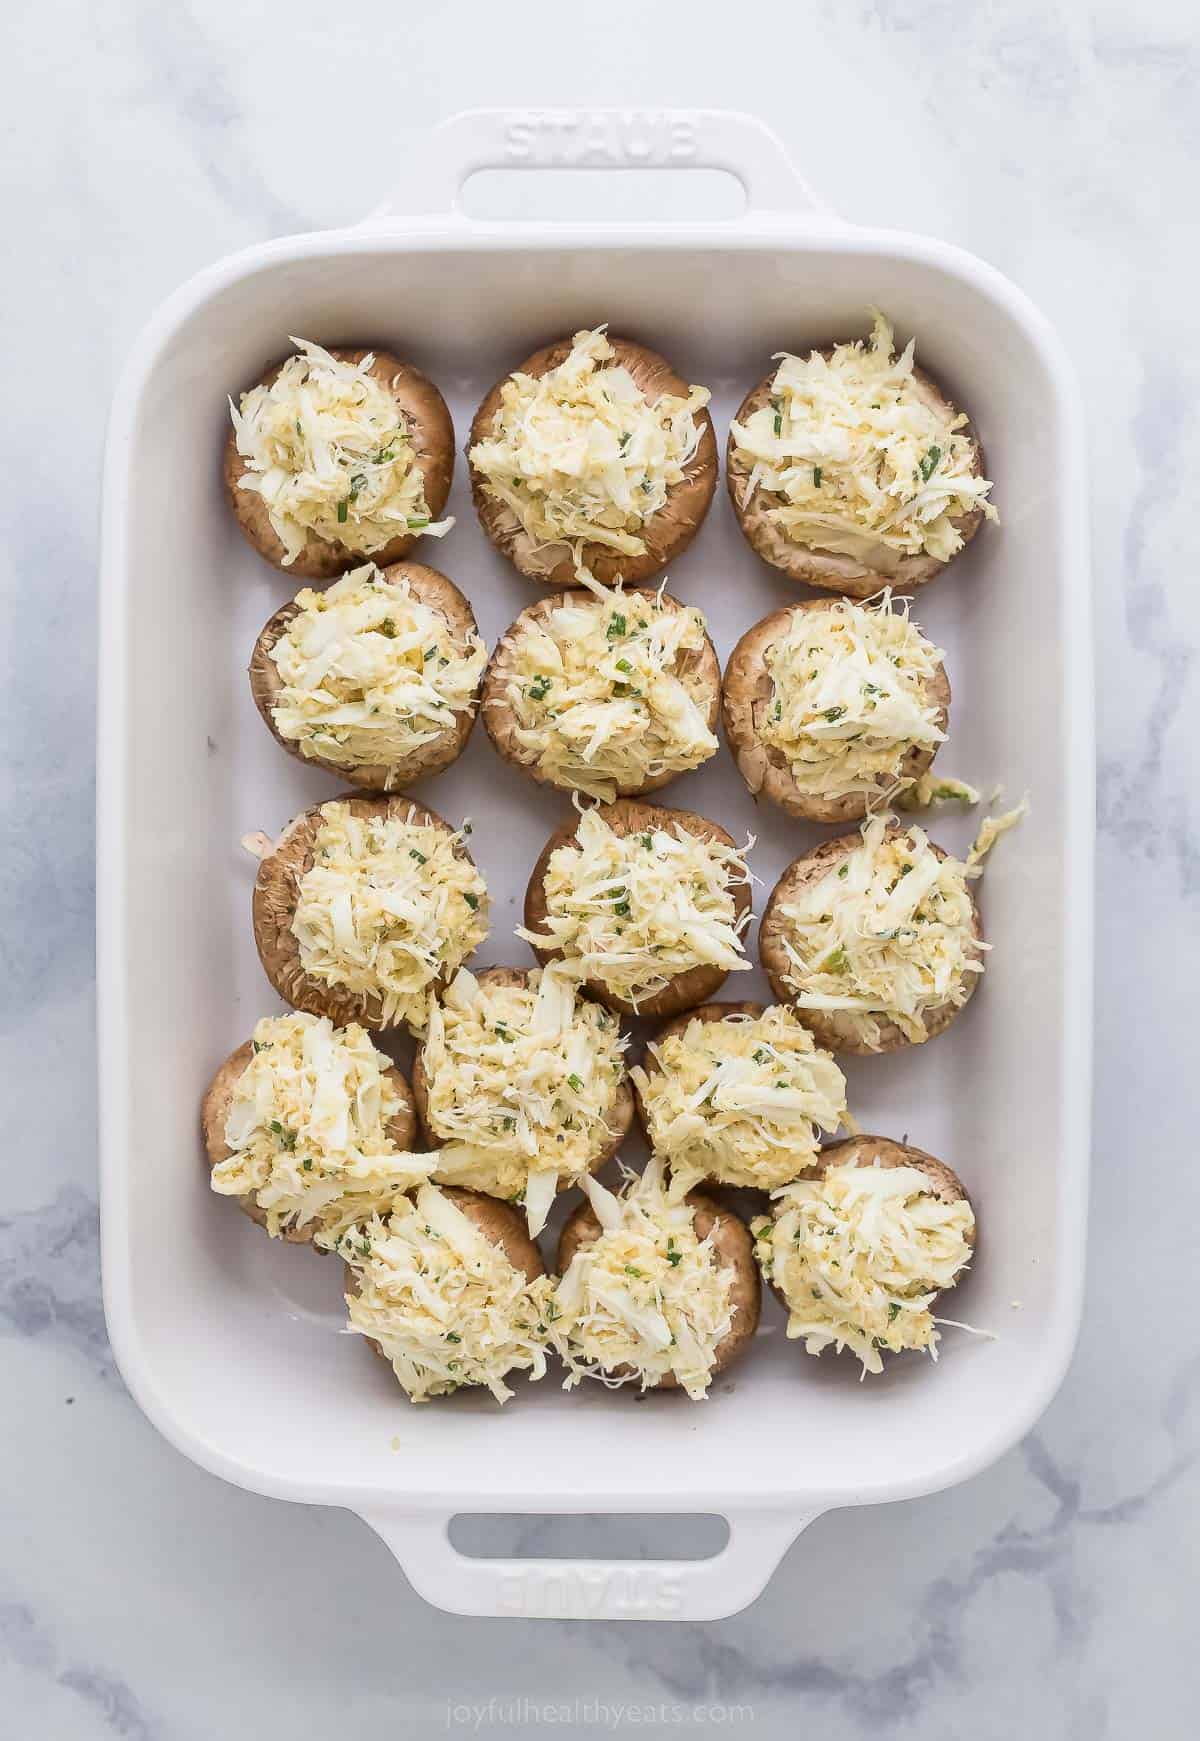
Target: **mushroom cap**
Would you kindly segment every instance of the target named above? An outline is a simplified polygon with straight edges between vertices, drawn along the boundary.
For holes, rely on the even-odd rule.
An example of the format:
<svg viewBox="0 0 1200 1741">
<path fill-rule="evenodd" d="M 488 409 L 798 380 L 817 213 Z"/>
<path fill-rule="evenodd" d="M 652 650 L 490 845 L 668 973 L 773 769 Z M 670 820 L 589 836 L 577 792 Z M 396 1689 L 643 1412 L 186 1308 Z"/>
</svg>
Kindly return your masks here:
<svg viewBox="0 0 1200 1741">
<path fill-rule="evenodd" d="M 281 736 L 273 716 L 284 686 L 271 652 L 301 610 L 295 599 L 274 612 L 256 639 L 249 666 L 250 689 L 257 709 L 277 742 L 290 754 L 309 767 L 325 767 L 350 784 L 369 791 L 399 789 L 444 770 L 463 752 L 475 722 L 476 706 L 455 714 L 454 721 L 395 764 L 361 764 L 350 768 L 303 751 L 298 742 Z M 391 581 L 407 579 L 412 597 L 440 615 L 447 622 L 456 647 L 465 654 L 470 637 L 478 631 L 471 604 L 453 582 L 441 572 L 416 562 L 394 563 L 382 572 Z"/>
<path fill-rule="evenodd" d="M 726 452 L 726 482 L 733 509 L 744 534 L 753 549 L 765 561 L 794 580 L 857 599 L 867 599 L 887 584 L 903 590 L 922 586 L 940 574 L 952 559 L 942 560 L 926 554 L 898 555 L 890 567 L 873 566 L 854 556 L 818 550 L 792 540 L 767 517 L 767 510 L 776 504 L 776 497 L 760 488 L 746 501 L 753 466 L 740 454 L 731 425 Z M 959 412 L 928 372 L 914 365 L 913 382 L 919 396 L 942 416 L 955 417 Z M 747 393 L 733 420 L 741 424 L 770 402 L 775 378 L 774 370 Z M 982 508 L 950 519 L 966 546 L 985 519 Z M 968 423 L 958 432 L 971 443 L 971 471 L 982 476 L 985 458 L 975 428 Z M 835 345 L 815 346 L 808 354 L 832 355 Z"/>
<path fill-rule="evenodd" d="M 873 796 L 861 793 L 822 797 L 799 789 L 782 750 L 763 741 L 762 728 L 775 689 L 766 662 L 769 647 L 787 632 L 796 611 L 817 612 L 830 609 L 831 600 L 815 598 L 771 612 L 743 634 L 726 664 L 722 695 L 724 727 L 736 764 L 752 795 L 763 795 L 793 817 L 833 825 L 865 818 Z M 927 688 L 928 698 L 938 708 L 936 726 L 944 732 L 948 724 L 951 690 L 944 666 L 938 666 Z M 903 759 L 900 777 L 914 780 L 931 767 L 940 745 L 910 747 Z M 877 803 L 893 782 L 880 780 L 874 799 Z"/>
<path fill-rule="evenodd" d="M 599 979 L 585 980 L 585 987 L 594 997 L 614 1011 L 647 1019 L 666 1018 L 711 999 L 728 977 L 728 970 L 715 965 L 701 964 L 675 975 L 658 993 L 634 1003 L 615 994 Z M 623 798 L 597 808 L 599 816 L 619 835 L 623 837 L 677 824 L 701 841 L 714 841 L 733 849 L 736 843 L 723 828 L 694 812 L 643 803 L 639 800 Z M 563 825 L 551 835 L 534 866 L 526 892 L 524 907 L 524 927 L 540 933 L 548 914 L 544 883 L 553 852 L 574 840 L 578 821 Z M 731 885 L 735 923 L 740 922 L 752 905 L 749 883 Z M 535 952 L 543 962 L 564 957 L 561 949 L 534 944 Z"/>
<path fill-rule="evenodd" d="M 439 389 L 419 370 L 388 351 L 369 347 L 330 347 L 325 348 L 339 361 L 358 366 L 368 354 L 375 357 L 369 373 L 390 391 L 409 425 L 416 465 L 423 475 L 425 499 L 432 519 L 440 518 L 448 497 L 454 468 L 454 431 L 449 411 Z M 348 569 L 372 559 L 381 567 L 399 561 L 416 545 L 421 533 L 407 532 L 366 553 L 309 531 L 303 548 L 292 562 L 285 563 L 286 548 L 272 527 L 266 504 L 257 491 L 239 489 L 238 482 L 249 468 L 237 448 L 236 430 L 229 428 L 223 452 L 223 482 L 239 529 L 260 556 L 286 574 L 317 581 L 333 579 Z M 266 371 L 254 385 L 271 386 L 289 358 L 284 358 Z"/>
<path fill-rule="evenodd" d="M 610 1137 L 589 1165 L 588 1171 L 595 1174 L 618 1151 L 631 1126 L 634 1112 L 633 1090 L 627 1075 L 622 1073 L 606 1123 Z M 421 1131 L 430 1149 L 440 1148 L 444 1140 L 433 1130 L 429 1109 L 429 1077 L 425 1062 L 425 1049 L 423 1045 L 418 1048 L 413 1064 L 412 1092 Z M 483 987 L 518 987 L 527 985 L 530 975 L 528 970 L 503 967 L 481 969 L 475 976 Z M 567 1189 L 567 1181 L 563 1180 L 558 1189 Z"/>
<path fill-rule="evenodd" d="M 704 519 L 715 491 L 718 467 L 716 441 L 709 412 L 702 410 L 694 418 L 701 431 L 699 444 L 682 480 L 669 487 L 665 505 L 637 530 L 645 548 L 641 555 L 626 556 L 602 544 L 583 542 L 580 557 L 596 579 L 607 585 L 623 578 L 628 585 L 648 581 L 661 572 L 688 547 Z M 533 539 L 510 508 L 488 491 L 482 475 L 469 465 L 473 499 L 482 527 L 495 546 L 530 580 L 546 586 L 571 587 L 579 582 L 574 553 L 568 544 L 541 545 Z M 623 365 L 651 404 L 666 395 L 686 398 L 691 388 L 660 355 L 639 343 L 608 335 L 614 354 L 612 366 Z M 499 380 L 484 398 L 473 419 L 467 451 L 490 436 L 504 386 L 514 373 L 540 377 L 558 367 L 571 353 L 574 340 L 567 338 L 540 349 Z"/>
<path fill-rule="evenodd" d="M 821 880 L 841 859 L 848 857 L 862 844 L 859 832 L 827 840 L 796 859 L 784 871 L 769 898 L 759 929 L 759 956 L 777 1002 L 790 1003 L 819 1046 L 829 1051 L 865 1055 L 889 1052 L 930 1040 L 950 1026 L 974 993 L 980 976 L 972 973 L 966 981 L 966 997 L 960 1005 L 947 1001 L 923 1012 L 926 1041 L 911 1042 L 896 1023 L 880 1016 L 872 1017 L 881 1033 L 877 1044 L 867 1044 L 855 1031 L 858 1011 L 828 1011 L 797 1007 L 783 976 L 791 966 L 784 945 L 788 927 L 781 914 L 782 905 L 792 900 L 806 884 Z M 984 941 L 978 901 L 973 891 L 968 890 L 972 906 L 974 935 L 977 942 Z M 885 832 L 885 840 L 905 835 L 907 829 L 892 824 Z M 941 860 L 949 856 L 931 840 L 930 847 Z"/>
<path fill-rule="evenodd" d="M 730 1329 L 716 1346 L 712 1375 L 724 1371 L 753 1338 L 761 1315 L 761 1281 L 749 1232 L 739 1216 L 706 1193 L 692 1190 L 683 1200 L 693 1212 L 693 1225 L 699 1240 L 710 1236 L 719 1266 L 733 1271 L 730 1297 L 733 1311 Z M 558 1246 L 556 1268 L 563 1275 L 577 1252 L 599 1239 L 603 1229 L 589 1202 L 578 1205 L 563 1227 Z M 679 1382 L 674 1373 L 668 1373 L 653 1388 L 664 1390 L 679 1389 Z"/>
<path fill-rule="evenodd" d="M 328 803 L 342 803 L 357 817 L 400 820 L 454 834 L 453 828 L 440 815 L 403 795 L 369 796 L 348 793 L 313 807 L 294 818 L 259 866 L 252 899 L 252 924 L 255 943 L 265 973 L 278 994 L 294 1008 L 331 1019 L 338 1027 L 354 1022 L 372 1031 L 385 1028 L 382 1000 L 375 994 L 364 994 L 311 978 L 302 965 L 299 943 L 292 930 L 302 879 L 313 866 L 315 844 Z M 460 839 L 454 842 L 455 855 L 469 864 L 474 862 Z M 444 970 L 434 984 L 435 988 L 450 976 Z"/>
<path fill-rule="evenodd" d="M 234 1153 L 225 1140 L 225 1126 L 237 1084 L 253 1056 L 252 1041 L 246 1041 L 227 1057 L 215 1073 L 202 1102 L 201 1124 L 206 1164 L 210 1171 Z M 405 1103 L 400 1112 L 386 1123 L 386 1131 L 398 1150 L 411 1151 L 416 1133 L 413 1091 L 402 1073 L 393 1065 L 382 1072 Z M 234 1199 L 240 1209 L 260 1227 L 267 1228 L 267 1215 L 248 1192 Z M 288 1243 L 310 1244 L 318 1225 L 314 1222 L 302 1227 L 285 1229 L 280 1237 Z"/>
<path fill-rule="evenodd" d="M 535 781 L 565 790 L 575 789 L 552 778 L 538 763 L 539 749 L 519 742 L 517 716 L 507 700 L 505 691 L 514 671 L 517 639 L 524 632 L 545 623 L 552 613 L 563 606 L 597 603 L 593 594 L 582 588 L 547 595 L 522 611 L 495 646 L 484 678 L 480 711 L 485 730 L 500 755 L 529 774 Z M 720 709 L 721 683 L 719 659 L 706 632 L 701 647 L 681 653 L 674 674 L 690 679 L 689 687 L 704 694 L 703 710 L 709 731 L 716 731 Z M 639 796 L 660 789 L 680 776 L 670 771 L 647 778 L 635 788 L 620 788 L 620 797 Z M 624 588 L 625 598 L 638 595 L 659 596 L 653 588 Z M 685 608 L 673 595 L 661 593 L 662 603 L 676 612 Z"/>
</svg>

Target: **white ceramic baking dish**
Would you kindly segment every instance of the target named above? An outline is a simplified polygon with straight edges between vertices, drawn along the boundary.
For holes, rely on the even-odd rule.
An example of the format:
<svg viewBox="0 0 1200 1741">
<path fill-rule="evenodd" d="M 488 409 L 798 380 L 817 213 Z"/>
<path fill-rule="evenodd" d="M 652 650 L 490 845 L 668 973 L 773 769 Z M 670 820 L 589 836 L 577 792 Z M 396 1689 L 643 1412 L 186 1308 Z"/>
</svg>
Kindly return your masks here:
<svg viewBox="0 0 1200 1741">
<path fill-rule="evenodd" d="M 761 125 L 729 114 L 473 113 L 439 127 L 388 206 L 355 228 L 270 242 L 218 263 L 170 296 L 139 339 L 114 402 L 104 491 L 100 732 L 99 964 L 104 1281 L 111 1341 L 128 1387 L 166 1437 L 205 1468 L 265 1495 L 352 1508 L 382 1534 L 423 1596 L 458 1613 L 699 1619 L 733 1613 L 755 1596 L 796 1534 L 822 1510 L 923 1494 L 971 1476 L 1026 1433 L 1064 1376 L 1081 1297 L 1089 1107 L 1092 767 L 1088 581 L 1080 410 L 1059 342 L 1022 294 L 980 260 L 926 238 L 847 227 L 821 209 Z M 542 1383 L 500 1411 L 475 1395 L 414 1409 L 342 1321 L 339 1265 L 268 1241 L 208 1191 L 197 1139 L 197 1104 L 212 1067 L 276 1004 L 253 955 L 248 909 L 252 867 L 236 844 L 246 829 L 273 829 L 336 785 L 281 754 L 254 713 L 243 672 L 255 631 L 292 588 L 241 543 L 222 497 L 218 461 L 229 392 L 252 380 L 291 335 L 387 345 L 424 366 L 449 396 L 461 443 L 474 405 L 494 378 L 543 340 L 603 320 L 664 350 L 687 378 L 711 385 L 722 442 L 730 411 L 776 351 L 862 330 L 875 303 L 978 420 L 1003 517 L 918 601 L 917 618 L 948 651 L 956 701 L 943 767 L 1032 800 L 1028 822 L 999 848 L 985 882 L 985 920 L 995 948 L 983 990 L 950 1033 L 921 1051 L 852 1065 L 850 1098 L 864 1128 L 911 1138 L 961 1170 L 979 1210 L 982 1245 L 954 1310 L 996 1340 L 948 1332 L 939 1365 L 912 1356 L 862 1385 L 851 1357 L 810 1360 L 786 1341 L 773 1303 L 754 1351 L 706 1404 Z M 726 168 L 746 186 L 748 212 L 736 221 L 605 225 L 471 222 L 458 207 L 463 179 L 476 168 L 590 166 Z M 470 1559 L 454 1550 L 446 1526 L 460 1512 L 716 1512 L 729 1519 L 729 1545 L 707 1561 L 617 1563 Z M 474 849 L 497 898 L 484 961 L 529 960 L 510 933 L 529 866 L 564 805 L 499 762 L 479 730 L 463 760 L 429 788 L 439 811 L 475 819 Z M 793 594 L 741 542 L 722 490 L 700 538 L 671 575 L 673 590 L 706 609 L 722 657 L 745 627 Z M 752 805 L 726 753 L 667 795 L 758 838 L 751 861 L 765 889 L 816 833 Z M 460 463 L 453 534 L 428 552 L 471 596 L 489 643 L 534 594 L 491 553 L 474 522 Z M 933 834 L 961 848 L 971 822 L 939 815 Z M 726 988 L 741 998 L 764 989 L 756 969 Z"/>
</svg>

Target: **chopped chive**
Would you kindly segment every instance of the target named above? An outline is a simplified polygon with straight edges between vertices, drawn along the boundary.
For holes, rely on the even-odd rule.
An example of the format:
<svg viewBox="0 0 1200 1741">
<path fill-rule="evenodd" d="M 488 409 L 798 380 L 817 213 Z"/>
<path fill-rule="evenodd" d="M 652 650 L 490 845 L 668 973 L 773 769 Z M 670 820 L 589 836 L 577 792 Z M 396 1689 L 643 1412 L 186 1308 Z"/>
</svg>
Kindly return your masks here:
<svg viewBox="0 0 1200 1741">
<path fill-rule="evenodd" d="M 423 865 L 428 862 L 427 857 L 416 848 L 409 848 L 409 856 L 415 860 L 418 864 Z"/>
<path fill-rule="evenodd" d="M 344 499 L 337 504 L 337 520 L 339 524 L 346 523 L 348 516 L 348 500 Z"/>
<path fill-rule="evenodd" d="M 941 448 L 932 445 L 920 463 L 920 474 L 923 482 L 929 481 L 942 456 Z"/>
<path fill-rule="evenodd" d="M 568 1084 L 575 1092 L 581 1092 L 583 1085 L 582 1080 L 579 1075 L 575 1073 L 570 1073 L 567 1078 Z"/>
<path fill-rule="evenodd" d="M 479 901 L 477 896 L 469 891 L 463 891 L 463 897 L 469 908 L 473 911 L 477 911 L 479 907 Z"/>
<path fill-rule="evenodd" d="M 611 641 L 624 636 L 627 632 L 627 624 L 626 617 L 620 613 L 614 613 L 610 619 L 606 631 L 606 638 Z"/>
</svg>

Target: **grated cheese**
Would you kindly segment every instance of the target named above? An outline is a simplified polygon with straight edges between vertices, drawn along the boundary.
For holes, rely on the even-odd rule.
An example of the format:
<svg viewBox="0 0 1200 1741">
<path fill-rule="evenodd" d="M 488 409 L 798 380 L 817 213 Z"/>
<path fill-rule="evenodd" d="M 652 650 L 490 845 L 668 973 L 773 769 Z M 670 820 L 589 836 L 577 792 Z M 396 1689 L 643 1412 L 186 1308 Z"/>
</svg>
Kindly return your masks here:
<svg viewBox="0 0 1200 1741">
<path fill-rule="evenodd" d="M 369 354 L 355 365 L 338 359 L 313 342 L 291 338 L 299 353 L 288 358 L 271 384 L 255 386 L 230 407 L 238 451 L 249 467 L 236 487 L 259 494 L 285 551 L 285 567 L 301 553 L 310 533 L 364 554 L 379 549 L 397 537 L 417 532 L 440 538 L 453 526 L 453 519 L 433 522 L 425 497 L 424 477 L 416 461 L 409 422 L 387 387 L 370 372 L 376 358 Z"/>
<path fill-rule="evenodd" d="M 463 1386 L 484 1386 L 501 1404 L 514 1393 L 504 1380 L 514 1370 L 528 1371 L 538 1380 L 546 1371 L 544 1307 L 551 1285 L 545 1277 L 532 1283 L 450 1198 L 432 1185 L 423 1185 L 414 1200 L 398 1198 L 387 1215 L 378 1215 L 349 1231 L 339 1247 L 354 1273 L 358 1291 L 346 1294 L 350 1329 L 378 1342 L 411 1401 L 418 1402 L 450 1393 Z"/>
<path fill-rule="evenodd" d="M 670 488 L 683 480 L 703 433 L 695 417 L 709 402 L 708 390 L 693 386 L 686 397 L 664 394 L 651 403 L 626 368 L 618 363 L 603 328 L 576 333 L 569 355 L 559 366 L 537 377 L 515 372 L 502 386 L 501 403 L 488 436 L 470 449 L 469 459 L 487 494 L 505 504 L 536 545 L 566 544 L 574 548 L 578 565 L 583 543 L 595 543 L 626 556 L 643 554 L 642 526 L 665 506 Z"/>
<path fill-rule="evenodd" d="M 737 916 L 732 889 L 751 881 L 743 851 L 716 840 L 700 840 L 677 822 L 623 837 L 594 808 L 583 812 L 574 838 L 550 854 L 545 880 L 546 917 L 542 934 L 518 927 L 516 934 L 530 943 L 558 947 L 584 978 L 601 981 L 610 992 L 635 1005 L 659 993 L 678 975 L 703 964 L 734 972 L 749 970 L 740 939 L 751 914 Z"/>
<path fill-rule="evenodd" d="M 630 1074 L 640 1094 L 651 1147 L 670 1167 L 670 1197 L 676 1201 L 703 1179 L 768 1190 L 789 1180 L 817 1159 L 820 1130 L 832 1135 L 846 1119 L 846 1082 L 835 1060 L 817 1048 L 810 1033 L 787 1006 L 772 1005 L 760 1015 L 730 1014 L 716 1021 L 692 1017 L 685 1026 L 648 1045 L 658 1069 L 635 1068 Z"/>
<path fill-rule="evenodd" d="M 913 749 L 933 750 L 946 739 L 929 689 L 945 657 L 909 620 L 906 608 L 894 608 L 890 591 L 884 591 L 878 603 L 867 607 L 843 599 L 817 610 L 793 609 L 787 629 L 765 649 L 765 663 L 773 686 L 760 732 L 764 742 L 783 753 L 792 779 L 801 791 L 828 798 L 874 793 L 913 784 L 903 773 L 905 760 Z"/>
<path fill-rule="evenodd" d="M 515 716 L 515 742 L 536 754 L 536 764 L 552 782 L 609 802 L 623 792 L 640 791 L 650 779 L 695 768 L 717 752 L 719 745 L 707 722 L 711 688 L 693 669 L 690 657 L 706 646 L 706 622 L 700 610 L 675 606 L 654 595 L 608 590 L 594 583 L 595 598 L 566 600 L 538 621 L 525 620 L 509 640 L 511 673 L 501 698 Z"/>
<path fill-rule="evenodd" d="M 401 1022 L 423 1031 L 436 985 L 459 966 L 488 935 L 488 898 L 485 883 L 472 861 L 459 851 L 463 834 L 393 816 L 360 816 L 342 801 L 321 806 L 321 823 L 313 842 L 313 863 L 300 879 L 291 930 L 298 942 L 301 966 L 311 979 L 381 1001 L 383 1026 Z"/>
<path fill-rule="evenodd" d="M 913 342 L 896 358 L 892 326 L 876 311 L 870 341 L 838 344 L 828 357 L 817 351 L 804 358 L 780 352 L 769 403 L 732 427 L 736 453 L 749 472 L 742 508 L 761 490 L 766 500 L 765 517 L 790 540 L 805 547 L 852 556 L 883 573 L 894 573 L 903 557 L 927 554 L 945 562 L 964 542 L 953 521 L 980 508 L 989 519 L 999 518 L 988 497 L 993 484 L 972 472 L 974 453 L 964 413 L 947 413 L 913 376 Z"/>
<path fill-rule="evenodd" d="M 261 1019 L 254 1029 L 252 1058 L 234 1088 L 223 1134 L 232 1154 L 212 1169 L 212 1190 L 227 1196 L 250 1196 L 265 1213 L 270 1236 L 315 1224 L 314 1244 L 331 1244 L 348 1224 L 389 1204 L 395 1195 L 429 1177 L 431 1158 L 399 1151 L 385 1127 L 405 1109 L 405 1102 L 384 1073 L 391 1065 L 356 1023 L 336 1030 L 328 1018 L 299 1013 Z"/>
<path fill-rule="evenodd" d="M 781 942 L 792 966 L 783 975 L 798 1008 L 845 1013 L 867 1045 L 879 1044 L 882 1022 L 893 1022 L 915 1044 L 928 1037 L 924 1016 L 939 1005 L 966 1003 L 974 976 L 983 972 L 983 944 L 974 935 L 974 910 L 967 884 L 973 868 L 951 858 L 938 858 L 922 829 L 913 826 L 889 837 L 889 818 L 878 814 L 863 824 L 861 844 L 814 883 L 806 884 L 780 905 L 779 915 L 786 928 Z"/>
<path fill-rule="evenodd" d="M 882 1372 L 881 1352 L 919 1349 L 937 1357 L 938 1331 L 930 1309 L 937 1293 L 953 1284 L 969 1261 L 976 1218 L 966 1200 L 943 1202 L 919 1168 L 853 1162 L 828 1169 L 820 1180 L 798 1181 L 777 1192 L 775 1216 L 755 1224 L 756 1253 L 765 1276 L 781 1291 L 789 1312 L 787 1337 L 804 1340 L 807 1353 L 819 1355 L 826 1346 L 849 1347 L 860 1360 L 864 1374 Z"/>
<path fill-rule="evenodd" d="M 302 754 L 340 767 L 375 766 L 391 768 L 458 724 L 458 716 L 472 709 L 486 659 L 485 645 L 476 633 L 468 637 L 465 650 L 443 615 L 414 597 L 408 577 L 390 578 L 370 562 L 347 573 L 326 590 L 303 589 L 297 597 L 298 612 L 270 651 L 283 687 L 271 710 L 279 735 L 298 746 Z"/>
<path fill-rule="evenodd" d="M 691 1205 L 669 1202 L 663 1185 L 661 1160 L 652 1159 L 639 1179 L 627 1171 L 625 1188 L 618 1197 L 589 1177 L 582 1184 L 602 1229 L 597 1239 L 579 1249 L 555 1288 L 546 1311 L 550 1334 L 569 1371 L 564 1388 L 574 1387 L 584 1376 L 597 1378 L 609 1388 L 636 1381 L 644 1391 L 672 1374 L 693 1401 L 706 1398 L 717 1348 L 732 1326 L 732 1270 L 719 1262 L 711 1237 L 697 1238 Z"/>
<path fill-rule="evenodd" d="M 515 986 L 479 979 L 463 968 L 432 1007 L 422 1059 L 427 1085 L 427 1122 L 443 1146 L 431 1157 L 438 1180 L 469 1187 L 524 1204 L 531 1235 L 539 1233 L 559 1187 L 580 1181 L 613 1142 L 610 1128 L 623 1075 L 623 1039 L 616 1016 L 579 992 L 575 976 L 554 963 Z"/>
</svg>

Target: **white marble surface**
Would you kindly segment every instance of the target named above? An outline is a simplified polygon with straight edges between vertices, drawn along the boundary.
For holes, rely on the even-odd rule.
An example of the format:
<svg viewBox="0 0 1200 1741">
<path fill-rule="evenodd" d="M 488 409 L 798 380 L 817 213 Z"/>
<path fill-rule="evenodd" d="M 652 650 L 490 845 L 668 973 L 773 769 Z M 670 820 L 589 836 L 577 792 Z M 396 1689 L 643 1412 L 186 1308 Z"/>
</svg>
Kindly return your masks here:
<svg viewBox="0 0 1200 1741">
<path fill-rule="evenodd" d="M 1197 404 L 1195 179 L 1200 138 L 1200 24 L 1189 2 L 826 0 L 742 12 L 613 1 L 586 27 L 546 0 L 514 7 L 358 5 L 46 1 L 7 13 L 5 209 L 13 250 L 6 275 L 8 535 L 3 544 L 2 827 L 4 1078 L 10 1152 L 0 1199 L 0 1314 L 9 1426 L 0 1443 L 0 1727 L 13 1737 L 161 1741 L 324 1734 L 351 1723 L 384 1735 L 440 1732 L 449 1701 L 495 1705 L 482 1730 L 535 1731 L 551 1716 L 511 1704 L 580 1701 L 574 1733 L 610 1732 L 589 1705 L 725 1705 L 708 1723 L 757 1736 L 1067 1738 L 1190 1737 L 1200 1690 L 1191 1601 L 1197 1530 L 1200 1365 L 1192 1306 L 1200 1190 L 1188 1053 L 1200 891 L 1194 740 Z M 977 250 L 1025 287 L 1063 330 L 1084 382 L 1092 428 L 1101 740 L 1096 1140 L 1090 1285 L 1081 1350 L 1062 1392 L 1031 1439 L 971 1485 L 919 1502 L 823 1518 L 799 1541 L 762 1600 L 735 1620 L 695 1627 L 461 1621 L 432 1611 L 410 1593 L 384 1545 L 353 1517 L 253 1498 L 200 1473 L 160 1440 L 125 1393 L 107 1352 L 97 1287 L 92 977 L 92 695 L 97 473 L 107 403 L 117 367 L 149 310 L 191 270 L 247 242 L 360 214 L 387 190 L 389 157 L 415 129 L 462 105 L 555 100 L 729 105 L 758 111 L 781 132 L 816 185 L 846 216 L 932 232 Z M 311 123 L 317 75 L 333 71 L 346 117 L 330 134 Z"/>
</svg>

